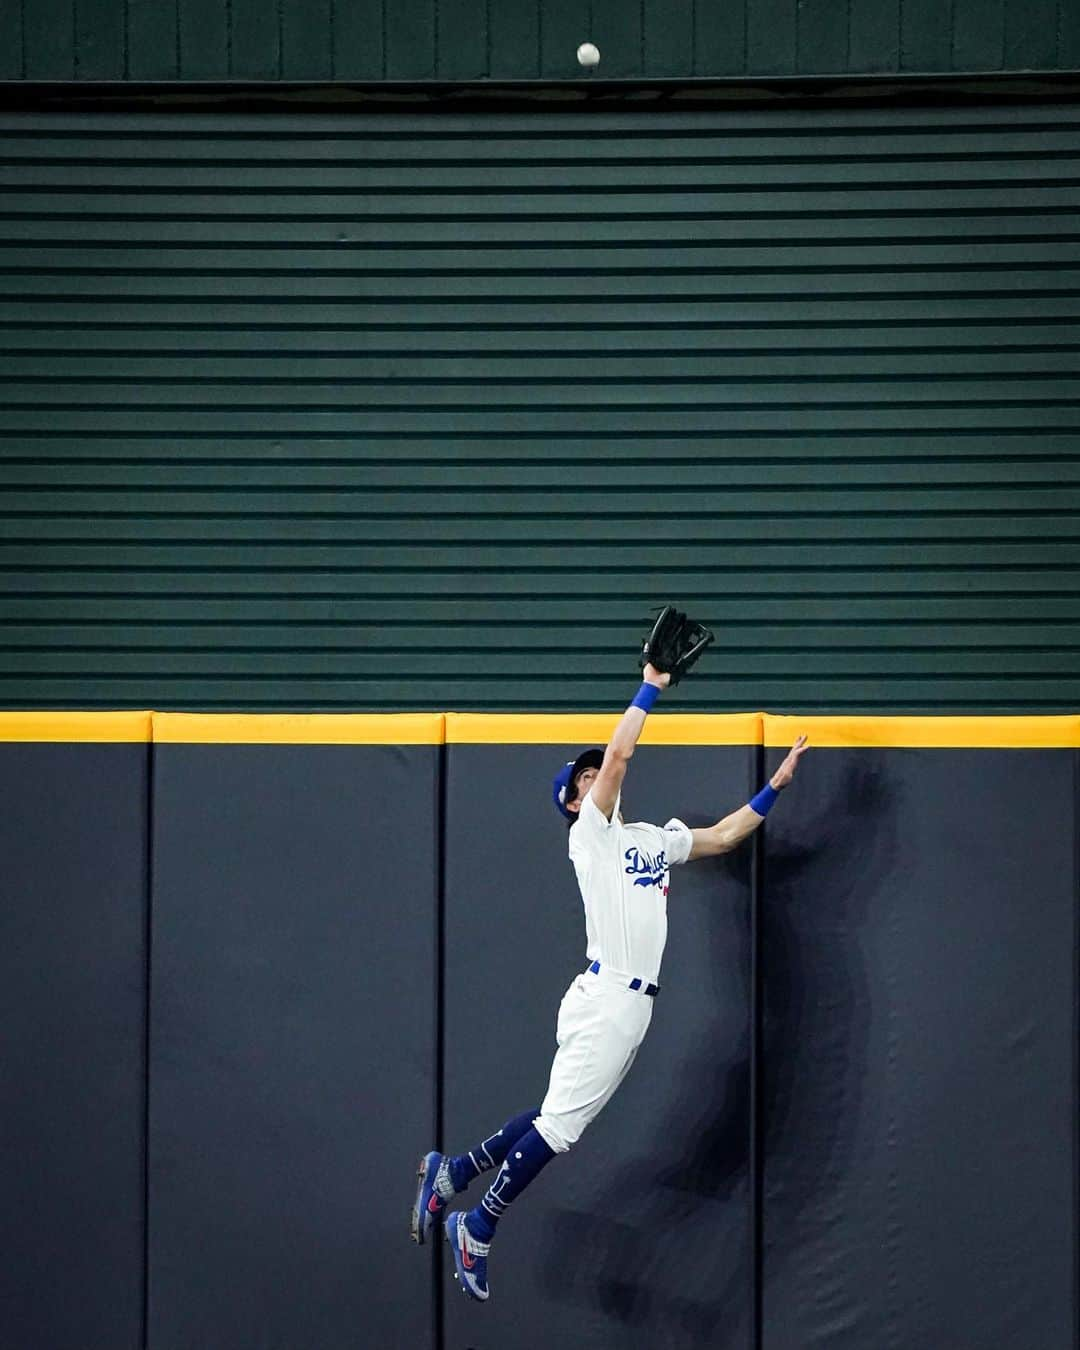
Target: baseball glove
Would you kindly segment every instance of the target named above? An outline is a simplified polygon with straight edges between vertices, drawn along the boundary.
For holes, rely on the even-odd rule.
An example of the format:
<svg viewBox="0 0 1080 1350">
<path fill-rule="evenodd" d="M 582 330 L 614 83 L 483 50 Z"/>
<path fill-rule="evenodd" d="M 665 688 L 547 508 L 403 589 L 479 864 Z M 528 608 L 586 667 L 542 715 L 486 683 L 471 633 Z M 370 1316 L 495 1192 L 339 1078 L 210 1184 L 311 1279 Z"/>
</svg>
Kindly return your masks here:
<svg viewBox="0 0 1080 1350">
<path fill-rule="evenodd" d="M 639 662 L 641 669 L 649 662 L 659 671 L 671 674 L 670 683 L 673 687 L 698 659 L 703 651 L 714 639 L 714 634 L 700 623 L 692 620 L 671 605 L 662 610 L 644 641 Z"/>
</svg>

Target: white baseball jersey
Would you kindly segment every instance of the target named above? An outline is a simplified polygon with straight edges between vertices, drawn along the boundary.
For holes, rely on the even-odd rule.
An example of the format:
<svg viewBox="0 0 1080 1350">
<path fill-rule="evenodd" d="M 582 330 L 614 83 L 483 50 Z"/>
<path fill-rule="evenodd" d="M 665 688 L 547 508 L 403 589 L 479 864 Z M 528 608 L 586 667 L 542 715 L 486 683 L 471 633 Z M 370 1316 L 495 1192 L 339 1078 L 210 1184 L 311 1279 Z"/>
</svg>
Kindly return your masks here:
<svg viewBox="0 0 1080 1350">
<path fill-rule="evenodd" d="M 667 901 L 670 867 L 688 860 L 693 841 L 689 826 L 677 819 L 669 820 L 663 828 L 645 823 L 619 823 L 619 798 L 608 821 L 589 793 L 582 800 L 578 821 L 569 832 L 569 856 L 575 868 L 585 910 L 588 962 L 599 961 L 602 968 L 657 983 L 667 935 Z"/>
<path fill-rule="evenodd" d="M 569 854 L 577 875 L 585 910 L 588 962 L 600 962 L 600 973 L 585 972 L 575 978 L 560 1004 L 556 1030 L 558 1048 L 551 1069 L 547 1093 L 533 1125 L 553 1150 L 561 1153 L 571 1148 L 613 1095 L 629 1071 L 650 1024 L 655 1001 L 641 990 L 631 991 L 628 982 L 634 978 L 657 984 L 667 933 L 667 898 L 670 866 L 687 861 L 692 847 L 692 833 L 682 821 L 672 819 L 662 828 L 646 823 L 621 824 L 618 799 L 609 821 L 593 801 L 587 793 L 569 837 Z"/>
</svg>

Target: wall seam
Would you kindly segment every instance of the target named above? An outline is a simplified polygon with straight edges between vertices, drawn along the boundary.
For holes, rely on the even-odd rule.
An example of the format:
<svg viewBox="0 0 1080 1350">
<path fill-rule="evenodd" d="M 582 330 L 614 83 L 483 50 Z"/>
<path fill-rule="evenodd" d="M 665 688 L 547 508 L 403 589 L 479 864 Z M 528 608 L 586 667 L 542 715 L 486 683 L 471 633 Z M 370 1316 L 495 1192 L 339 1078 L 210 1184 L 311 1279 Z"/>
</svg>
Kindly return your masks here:
<svg viewBox="0 0 1080 1350">
<path fill-rule="evenodd" d="M 845 71 L 850 71 L 851 63 L 851 0 L 847 0 L 845 7 L 845 43 L 844 66 Z"/>
<path fill-rule="evenodd" d="M 1074 843 L 1073 865 L 1074 869 L 1074 914 L 1073 1055 L 1072 1135 L 1073 1143 L 1073 1297 L 1074 1345 L 1080 1345 L 1080 827 L 1080 749 L 1074 749 L 1073 754 L 1074 801 L 1073 837 Z"/>
<path fill-rule="evenodd" d="M 751 864 L 750 950 L 750 1071 L 749 1112 L 749 1165 L 750 1181 L 749 1214 L 751 1266 L 751 1350 L 761 1350 L 763 1342 L 763 1133 L 761 1104 L 764 983 L 762 975 L 761 918 L 766 875 L 765 856 L 766 823 L 755 833 Z M 762 739 L 754 749 L 754 770 L 749 791 L 752 796 L 765 781 L 765 748 Z"/>
<path fill-rule="evenodd" d="M 898 0 L 897 27 L 897 56 L 896 69 L 898 73 L 904 70 L 904 32 L 905 10 L 904 0 Z"/>
<path fill-rule="evenodd" d="M 1000 31 L 1001 53 L 999 65 L 999 70 L 1004 70 L 1006 65 L 1008 19 L 1009 8 L 1008 5 L 1008 0 L 1003 0 L 1002 7 Z"/>
<path fill-rule="evenodd" d="M 444 1147 L 445 1087 L 445 1001 L 447 821 L 448 801 L 448 747 L 445 740 L 445 720 L 443 741 L 437 748 L 436 770 L 437 774 L 435 810 L 436 824 L 435 966 L 435 1012 L 434 1137 L 438 1148 Z M 444 1278 L 441 1233 L 433 1230 L 434 1260 L 434 1281 L 432 1311 L 434 1323 L 434 1350 L 444 1350 L 445 1339 Z"/>
<path fill-rule="evenodd" d="M 144 1039 L 143 1050 L 144 1068 L 142 1133 L 143 1137 L 143 1183 L 142 1206 L 143 1234 L 142 1306 L 142 1347 L 146 1350 L 149 1344 L 150 1284 L 150 1132 L 151 1080 L 151 1006 L 153 915 L 153 846 L 155 782 L 155 752 L 151 717 L 151 732 L 147 747 L 145 876 L 144 929 Z"/>
<path fill-rule="evenodd" d="M 1061 58 L 1063 31 L 1063 0 L 1057 0 L 1055 12 L 1055 66 L 1060 66 Z"/>
<path fill-rule="evenodd" d="M 698 48 L 699 44 L 698 23 L 698 9 L 697 0 L 691 0 L 691 75 L 695 77 L 698 75 Z"/>
</svg>

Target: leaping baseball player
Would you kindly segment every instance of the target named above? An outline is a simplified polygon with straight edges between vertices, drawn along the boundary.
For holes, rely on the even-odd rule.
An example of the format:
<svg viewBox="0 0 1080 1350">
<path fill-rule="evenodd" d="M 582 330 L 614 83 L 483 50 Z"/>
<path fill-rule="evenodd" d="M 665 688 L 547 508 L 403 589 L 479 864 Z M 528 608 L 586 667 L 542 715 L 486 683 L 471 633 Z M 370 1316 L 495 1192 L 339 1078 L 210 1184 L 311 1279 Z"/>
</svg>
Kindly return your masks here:
<svg viewBox="0 0 1080 1350">
<path fill-rule="evenodd" d="M 712 639 L 710 632 L 670 606 L 663 611 L 642 649 L 643 683 L 618 724 L 605 750 L 588 749 L 561 769 L 553 783 L 553 803 L 569 823 L 569 852 L 585 908 L 588 968 L 575 978 L 560 1003 L 556 1032 L 557 1047 L 543 1104 L 518 1114 L 482 1142 L 457 1156 L 433 1151 L 420 1158 L 411 1232 L 420 1245 L 440 1220 L 453 1252 L 456 1277 L 465 1295 L 483 1302 L 489 1298 L 488 1257 L 498 1224 L 508 1207 L 557 1154 L 567 1152 L 601 1111 L 626 1076 L 650 1025 L 667 931 L 667 901 L 670 866 L 732 851 L 759 827 L 781 791 L 790 784 L 808 739 L 801 735 L 767 784 L 751 801 L 707 828 L 692 829 L 675 818 L 662 826 L 625 822 L 620 810 L 622 783 L 648 714 L 662 690 L 680 679 Z M 448 1211 L 449 1203 L 482 1173 L 498 1169 L 481 1202 L 469 1211 Z"/>
</svg>

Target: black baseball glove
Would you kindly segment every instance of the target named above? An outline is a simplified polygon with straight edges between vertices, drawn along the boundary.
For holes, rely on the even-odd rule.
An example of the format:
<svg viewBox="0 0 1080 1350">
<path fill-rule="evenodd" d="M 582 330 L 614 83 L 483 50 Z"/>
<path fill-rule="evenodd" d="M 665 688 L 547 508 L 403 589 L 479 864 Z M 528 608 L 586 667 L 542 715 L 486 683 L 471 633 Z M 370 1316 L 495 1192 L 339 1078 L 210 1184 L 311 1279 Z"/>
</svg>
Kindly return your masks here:
<svg viewBox="0 0 1080 1350">
<path fill-rule="evenodd" d="M 641 669 L 649 662 L 659 671 L 670 673 L 670 685 L 675 685 L 693 665 L 707 646 L 714 641 L 714 634 L 700 623 L 692 620 L 671 605 L 662 610 L 644 641 L 639 662 Z"/>
</svg>

